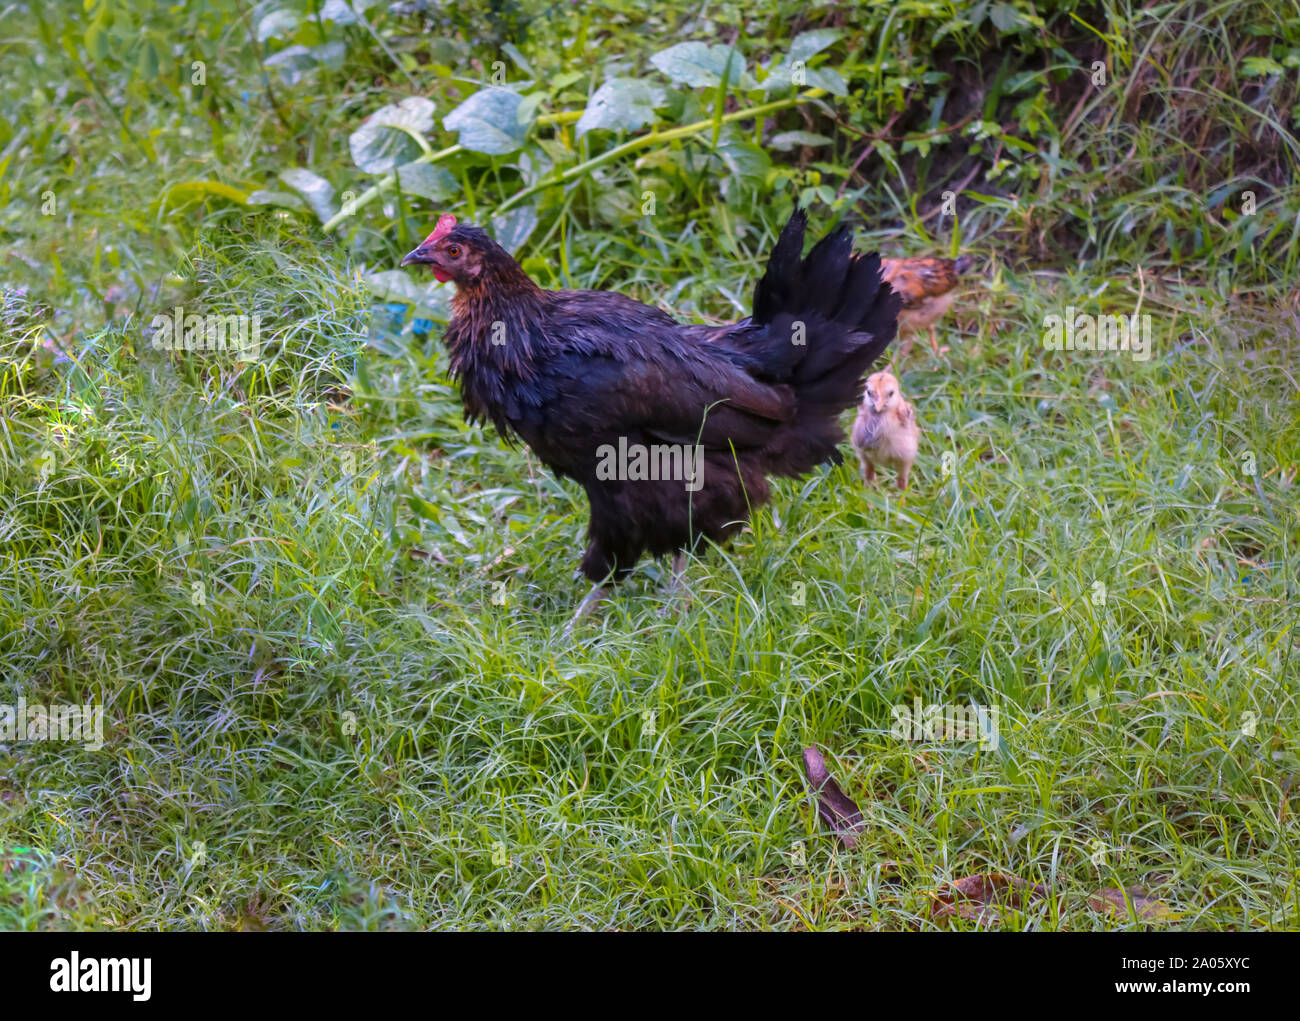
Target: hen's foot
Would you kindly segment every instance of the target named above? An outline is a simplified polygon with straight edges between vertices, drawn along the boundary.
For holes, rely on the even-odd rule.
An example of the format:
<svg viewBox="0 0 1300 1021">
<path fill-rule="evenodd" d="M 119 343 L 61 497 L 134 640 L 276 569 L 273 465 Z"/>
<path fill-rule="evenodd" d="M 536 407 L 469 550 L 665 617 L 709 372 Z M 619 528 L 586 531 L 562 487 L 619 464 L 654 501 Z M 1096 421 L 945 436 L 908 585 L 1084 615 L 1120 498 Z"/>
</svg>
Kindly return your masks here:
<svg viewBox="0 0 1300 1021">
<path fill-rule="evenodd" d="M 580 621 L 591 614 L 608 595 L 608 587 L 598 584 L 593 587 L 580 603 L 564 630 L 565 639 L 571 638 L 575 627 Z"/>
</svg>

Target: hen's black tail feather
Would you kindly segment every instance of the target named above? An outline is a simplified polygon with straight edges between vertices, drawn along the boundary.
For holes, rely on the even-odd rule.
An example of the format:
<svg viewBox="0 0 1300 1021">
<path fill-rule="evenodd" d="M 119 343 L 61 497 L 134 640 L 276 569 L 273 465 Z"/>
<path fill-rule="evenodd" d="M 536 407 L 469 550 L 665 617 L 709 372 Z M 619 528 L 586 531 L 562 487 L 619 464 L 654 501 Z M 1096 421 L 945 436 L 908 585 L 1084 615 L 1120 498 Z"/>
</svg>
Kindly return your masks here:
<svg viewBox="0 0 1300 1021">
<path fill-rule="evenodd" d="M 804 210 L 797 209 L 783 229 L 763 275 L 755 288 L 753 323 L 768 326 L 762 344 L 747 349 L 769 380 L 791 386 L 796 400 L 796 415 L 763 453 L 767 472 L 799 476 L 825 460 L 839 461 L 838 446 L 843 437 L 838 419 L 842 411 L 857 404 L 866 371 L 894 339 L 900 298 L 880 280 L 880 258 L 875 254 L 853 258 L 851 229 L 843 225 L 819 241 L 805 257 L 801 257 L 806 221 Z"/>
</svg>

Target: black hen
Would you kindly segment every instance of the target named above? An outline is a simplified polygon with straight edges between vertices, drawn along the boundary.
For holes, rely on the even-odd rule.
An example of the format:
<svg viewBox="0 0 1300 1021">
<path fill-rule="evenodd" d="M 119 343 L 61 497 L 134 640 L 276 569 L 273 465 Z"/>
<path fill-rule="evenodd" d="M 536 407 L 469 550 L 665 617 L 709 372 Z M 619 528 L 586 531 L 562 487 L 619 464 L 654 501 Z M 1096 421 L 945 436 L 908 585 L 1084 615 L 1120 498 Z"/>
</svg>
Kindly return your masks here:
<svg viewBox="0 0 1300 1021">
<path fill-rule="evenodd" d="M 401 263 L 430 265 L 438 279 L 455 281 L 454 315 L 444 338 L 469 420 L 489 419 L 507 439 L 517 435 L 555 472 L 582 484 L 592 508 L 583 571 L 597 586 L 578 614 L 600 599 L 605 581 L 627 573 L 643 553 L 676 555 L 708 539 L 720 543 L 742 526 L 752 510 L 770 497 L 767 475 L 799 476 L 825 460 L 839 461 L 840 413 L 856 404 L 866 371 L 894 337 L 900 300 L 881 282 L 878 256 L 852 258 L 850 229 L 842 226 L 801 256 L 807 216 L 798 209 L 786 224 L 754 293 L 753 316 L 727 327 L 684 326 L 662 312 L 613 291 L 546 291 L 537 287 L 512 257 L 483 231 L 444 215 L 432 234 Z"/>
</svg>

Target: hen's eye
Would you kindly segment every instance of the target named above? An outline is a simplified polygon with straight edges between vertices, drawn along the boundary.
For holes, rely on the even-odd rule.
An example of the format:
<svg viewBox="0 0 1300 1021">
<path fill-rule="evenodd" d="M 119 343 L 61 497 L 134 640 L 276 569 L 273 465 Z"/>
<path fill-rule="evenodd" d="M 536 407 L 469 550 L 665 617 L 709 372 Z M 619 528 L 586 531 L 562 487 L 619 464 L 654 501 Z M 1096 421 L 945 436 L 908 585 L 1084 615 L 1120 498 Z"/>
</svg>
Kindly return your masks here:
<svg viewBox="0 0 1300 1021">
<path fill-rule="evenodd" d="M 453 258 L 458 258 L 461 253 L 461 248 L 457 245 L 450 245 L 447 250 L 449 256 Z"/>
</svg>

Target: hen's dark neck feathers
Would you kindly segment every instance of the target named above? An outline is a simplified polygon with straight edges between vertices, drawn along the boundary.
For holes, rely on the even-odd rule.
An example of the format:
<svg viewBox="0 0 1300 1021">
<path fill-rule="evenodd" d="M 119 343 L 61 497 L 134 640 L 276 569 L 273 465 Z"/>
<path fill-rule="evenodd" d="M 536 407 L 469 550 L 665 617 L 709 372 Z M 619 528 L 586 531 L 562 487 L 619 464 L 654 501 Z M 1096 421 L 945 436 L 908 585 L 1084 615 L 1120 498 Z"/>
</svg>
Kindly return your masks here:
<svg viewBox="0 0 1300 1021">
<path fill-rule="evenodd" d="M 460 383 L 465 408 L 470 419 L 490 419 L 501 434 L 509 439 L 510 431 L 502 406 L 507 391 L 516 383 L 529 383 L 536 377 L 536 362 L 547 342 L 543 325 L 550 293 L 538 287 L 511 255 L 484 234 L 472 239 L 480 255 L 480 272 L 471 280 L 459 283 L 452 304 L 453 316 L 445 336 L 451 371 Z"/>
</svg>

